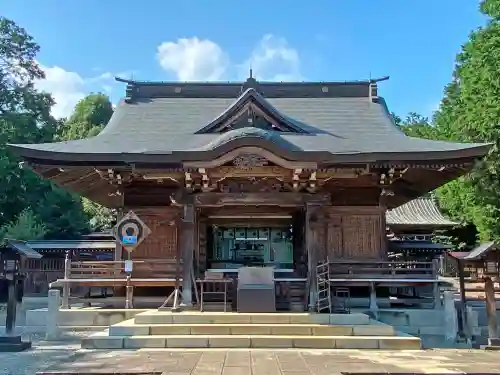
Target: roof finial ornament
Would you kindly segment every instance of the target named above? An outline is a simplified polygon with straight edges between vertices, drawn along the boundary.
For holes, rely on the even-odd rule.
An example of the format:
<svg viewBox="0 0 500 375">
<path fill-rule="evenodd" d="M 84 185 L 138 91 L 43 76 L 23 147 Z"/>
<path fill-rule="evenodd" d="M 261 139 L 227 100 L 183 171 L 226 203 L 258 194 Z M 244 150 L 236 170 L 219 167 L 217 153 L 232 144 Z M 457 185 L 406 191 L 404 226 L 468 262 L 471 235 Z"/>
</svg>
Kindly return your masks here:
<svg viewBox="0 0 500 375">
<path fill-rule="evenodd" d="M 256 89 L 257 85 L 258 85 L 256 80 L 253 75 L 253 70 L 251 65 L 250 64 L 249 72 L 249 76 L 242 86 L 242 92 L 249 89 Z"/>
</svg>

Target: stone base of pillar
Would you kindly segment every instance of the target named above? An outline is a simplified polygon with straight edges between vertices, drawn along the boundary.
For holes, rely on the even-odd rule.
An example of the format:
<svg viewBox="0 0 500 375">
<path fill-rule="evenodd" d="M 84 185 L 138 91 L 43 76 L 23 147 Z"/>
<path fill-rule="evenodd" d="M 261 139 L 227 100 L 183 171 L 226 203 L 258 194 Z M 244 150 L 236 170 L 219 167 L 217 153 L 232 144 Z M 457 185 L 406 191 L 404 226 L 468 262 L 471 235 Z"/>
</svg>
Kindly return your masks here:
<svg viewBox="0 0 500 375">
<path fill-rule="evenodd" d="M 22 341 L 21 336 L 0 336 L 0 352 L 20 352 L 25 350 L 31 348 L 32 344 L 31 341 Z"/>
</svg>

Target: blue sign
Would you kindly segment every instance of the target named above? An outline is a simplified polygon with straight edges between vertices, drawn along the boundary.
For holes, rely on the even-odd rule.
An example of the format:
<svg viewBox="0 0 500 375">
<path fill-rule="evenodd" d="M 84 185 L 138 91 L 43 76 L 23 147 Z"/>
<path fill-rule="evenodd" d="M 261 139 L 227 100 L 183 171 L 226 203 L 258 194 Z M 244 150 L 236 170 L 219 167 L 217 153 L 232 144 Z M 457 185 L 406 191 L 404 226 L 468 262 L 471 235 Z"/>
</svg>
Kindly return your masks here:
<svg viewBox="0 0 500 375">
<path fill-rule="evenodd" d="M 122 243 L 125 245 L 133 245 L 137 244 L 137 236 L 123 236 L 122 239 Z"/>
</svg>

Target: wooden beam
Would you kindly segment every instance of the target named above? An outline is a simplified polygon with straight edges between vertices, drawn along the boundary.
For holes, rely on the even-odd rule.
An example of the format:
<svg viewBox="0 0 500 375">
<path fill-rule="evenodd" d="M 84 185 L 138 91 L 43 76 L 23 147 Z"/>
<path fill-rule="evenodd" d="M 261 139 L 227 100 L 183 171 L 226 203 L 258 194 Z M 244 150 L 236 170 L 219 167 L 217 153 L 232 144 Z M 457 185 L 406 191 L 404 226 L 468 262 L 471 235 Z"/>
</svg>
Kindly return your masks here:
<svg viewBox="0 0 500 375">
<path fill-rule="evenodd" d="M 317 194 L 295 193 L 281 192 L 283 193 L 208 193 L 194 194 L 194 203 L 199 206 L 215 207 L 229 205 L 243 205 L 266 206 L 270 205 L 281 206 L 302 206 L 307 203 L 320 205 L 323 204 L 330 204 L 331 199 L 329 194 Z"/>
</svg>

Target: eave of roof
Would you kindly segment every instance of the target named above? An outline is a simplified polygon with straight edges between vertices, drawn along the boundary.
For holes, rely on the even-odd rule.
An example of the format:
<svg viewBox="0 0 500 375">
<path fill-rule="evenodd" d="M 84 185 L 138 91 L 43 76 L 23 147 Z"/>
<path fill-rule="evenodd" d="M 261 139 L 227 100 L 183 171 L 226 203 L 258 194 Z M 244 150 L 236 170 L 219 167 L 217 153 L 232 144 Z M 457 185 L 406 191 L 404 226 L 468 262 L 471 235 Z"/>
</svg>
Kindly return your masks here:
<svg viewBox="0 0 500 375">
<path fill-rule="evenodd" d="M 51 249 L 64 250 L 80 250 L 103 249 L 109 249 L 111 250 L 116 248 L 116 241 L 112 240 L 39 240 L 35 241 L 29 241 L 25 243 L 34 250 L 47 250 Z"/>
<path fill-rule="evenodd" d="M 480 245 L 473 249 L 470 253 L 463 257 L 463 260 L 478 260 L 482 258 L 484 256 L 491 251 L 496 249 L 496 244 L 493 242 L 489 242 L 481 244 Z"/>
<path fill-rule="evenodd" d="M 213 137 L 192 150 L 174 151 L 156 151 L 131 152 L 121 151 L 113 153 L 107 152 L 92 152 L 91 146 L 78 141 L 73 141 L 43 144 L 8 144 L 10 150 L 25 159 L 36 159 L 35 163 L 42 165 L 78 165 L 82 166 L 101 165 L 130 165 L 136 163 L 149 164 L 147 163 L 181 166 L 183 162 L 214 159 L 238 147 L 253 146 L 261 147 L 289 160 L 298 161 L 320 161 L 326 164 L 347 164 L 351 163 L 401 165 L 406 164 L 424 165 L 442 162 L 446 164 L 454 164 L 453 160 L 476 159 L 483 157 L 491 148 L 491 144 L 468 144 L 463 147 L 449 150 L 411 151 L 362 152 L 348 151 L 337 153 L 321 150 L 302 150 L 291 141 L 293 136 L 278 135 L 284 142 L 292 145 L 288 151 L 262 137 L 248 136 L 225 142 L 217 143 L 217 137 Z M 70 152 L 71 149 L 77 150 L 82 148 L 86 149 L 82 152 Z M 55 151 L 61 146 L 62 151 Z M 322 143 L 320 138 L 316 138 L 318 142 Z M 215 144 L 219 147 L 211 148 Z"/>
<path fill-rule="evenodd" d="M 22 257 L 24 257 L 28 259 L 41 259 L 43 255 L 41 255 L 32 248 L 31 248 L 27 242 L 22 241 L 20 240 L 11 239 L 7 240 L 7 245 L 11 250 L 15 252 Z"/>
</svg>

